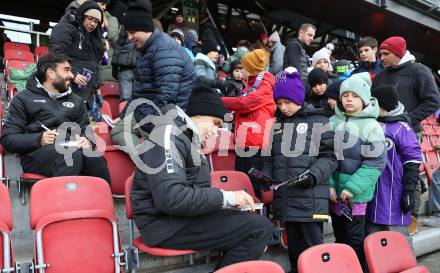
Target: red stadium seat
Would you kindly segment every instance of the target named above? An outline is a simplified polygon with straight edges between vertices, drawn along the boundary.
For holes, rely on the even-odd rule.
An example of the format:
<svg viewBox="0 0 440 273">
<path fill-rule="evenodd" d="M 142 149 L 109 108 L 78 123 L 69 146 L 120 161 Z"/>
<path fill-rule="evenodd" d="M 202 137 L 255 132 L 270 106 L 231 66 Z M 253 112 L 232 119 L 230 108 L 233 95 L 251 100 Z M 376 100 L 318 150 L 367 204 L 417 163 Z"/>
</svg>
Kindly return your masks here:
<svg viewBox="0 0 440 273">
<path fill-rule="evenodd" d="M 127 100 L 123 100 L 125 101 L 121 101 L 119 104 L 119 112 L 117 113 L 121 113 L 124 109 L 127 103 Z"/>
<path fill-rule="evenodd" d="M 17 69 L 24 70 L 28 69 L 29 65 L 36 63 L 33 61 L 14 60 L 9 60 L 6 64 L 4 74 L 6 80 L 8 80 L 10 71 L 11 68 L 15 68 Z"/>
<path fill-rule="evenodd" d="M 4 52 L 11 49 L 17 50 L 28 51 L 30 52 L 30 46 L 27 44 L 15 42 L 5 42 L 3 48 Z"/>
<path fill-rule="evenodd" d="M 34 56 L 32 52 L 28 51 L 14 49 L 10 49 L 4 52 L 4 58 L 7 64 L 8 61 L 13 60 L 19 60 L 31 62 L 35 62 Z"/>
<path fill-rule="evenodd" d="M 237 263 L 224 267 L 214 272 L 215 273 L 284 273 L 284 271 L 282 267 L 276 263 L 271 261 L 264 261 L 261 260 L 257 261 L 249 261 Z"/>
<path fill-rule="evenodd" d="M 48 54 L 49 51 L 48 47 L 44 46 L 37 46 L 34 51 L 35 55 L 37 60 L 41 57 Z"/>
<path fill-rule="evenodd" d="M 101 112 L 104 116 L 104 114 L 110 117 L 111 118 L 113 117 L 111 108 L 109 102 L 105 100 L 104 99 L 102 104 L 101 111 Z"/>
<path fill-rule="evenodd" d="M 120 101 L 119 84 L 115 82 L 105 81 L 104 81 L 100 88 L 100 92 L 103 97 L 104 101 L 107 101 L 110 107 L 112 115 L 113 120 L 119 116 L 119 105 Z"/>
<path fill-rule="evenodd" d="M 235 164 L 236 158 L 234 140 L 234 135 L 232 132 L 222 129 L 217 130 L 218 135 L 207 140 L 206 146 L 203 151 L 207 156 L 210 163 L 211 171 L 235 171 Z"/>
<path fill-rule="evenodd" d="M 8 187 L 9 181 L 8 177 L 7 179 L 6 171 L 6 167 L 4 157 L 4 149 L 2 145 L 0 145 L 0 181 L 5 183 Z M 0 109 L 1 107 L 1 102 L 0 104 Z M 1 134 L 1 129 L 0 132 Z"/>
<path fill-rule="evenodd" d="M 333 243 L 329 244 L 325 244 L 314 246 L 304 251 L 300 256 L 298 262 L 298 269 L 299 273 L 361 273 L 363 272 L 360 264 L 354 251 L 350 246 L 344 244 Z"/>
<path fill-rule="evenodd" d="M 101 178 L 82 176 L 68 176 L 44 179 L 35 184 L 31 192 L 30 205 L 30 224 L 35 233 L 34 239 L 35 251 L 34 260 L 36 264 L 32 267 L 39 273 L 62 273 L 67 272 L 72 273 L 97 272 L 120 273 L 124 264 L 122 259 L 125 255 L 121 250 L 117 221 L 110 189 L 107 183 Z"/>
<path fill-rule="evenodd" d="M 0 272 L 16 272 L 14 264 L 12 244 L 11 235 L 10 233 L 13 227 L 12 212 L 11 202 L 9 192 L 7 186 L 0 182 Z"/>
<path fill-rule="evenodd" d="M 93 127 L 95 136 L 95 137 L 97 149 L 103 152 L 105 151 L 108 146 L 113 146 L 113 143 L 111 137 L 111 129 L 112 129 L 106 122 L 102 121 L 98 122 L 97 121 Z"/>
<path fill-rule="evenodd" d="M 115 198 L 123 198 L 125 194 L 125 183 L 127 178 L 133 174 L 135 167 L 134 162 L 127 153 L 119 149 L 114 146 L 111 137 L 111 128 L 104 122 L 98 122 L 94 127 L 95 138 L 96 140 L 97 150 L 103 152 L 103 155 L 107 162 L 107 165 L 110 173 L 111 181 L 111 189 L 112 193 Z"/>
<path fill-rule="evenodd" d="M 211 173 L 211 187 L 229 191 L 236 191 L 243 190 L 253 197 L 254 201 L 259 203 L 261 202 L 256 196 L 250 180 L 248 176 L 245 173 L 237 171 L 216 171 Z"/>
<path fill-rule="evenodd" d="M 18 181 L 18 185 L 19 189 L 21 204 L 24 205 L 28 202 L 27 201 L 31 187 L 37 182 L 43 179 L 46 179 L 47 177 L 43 175 L 35 173 L 22 173 Z"/>
<path fill-rule="evenodd" d="M 135 168 L 135 164 L 127 153 L 114 147 L 115 146 L 111 146 L 106 149 L 104 156 L 105 160 L 106 158 L 108 168 L 110 173 L 111 181 L 111 189 L 113 196 L 119 198 L 123 198 L 125 194 L 125 183 L 128 177 L 130 177 L 134 172 Z"/>
<path fill-rule="evenodd" d="M 130 272 L 134 273 L 137 268 L 139 268 L 139 251 L 155 256 L 177 256 L 190 255 L 190 264 L 193 264 L 193 254 L 196 253 L 192 250 L 182 250 L 168 249 L 155 247 L 151 247 L 144 244 L 140 236 L 134 238 L 133 213 L 131 203 L 131 191 L 133 183 L 133 175 L 126 179 L 125 188 L 126 215 L 129 222 L 129 233 L 130 237 L 129 248 L 129 263 Z"/>
<path fill-rule="evenodd" d="M 429 270 L 423 266 L 417 266 L 416 259 L 406 238 L 400 232 L 386 231 L 372 233 L 365 239 L 364 244 L 365 255 L 370 273 L 394 273 L 398 272 L 429 273 Z M 406 271 L 411 270 L 413 271 Z"/>
</svg>

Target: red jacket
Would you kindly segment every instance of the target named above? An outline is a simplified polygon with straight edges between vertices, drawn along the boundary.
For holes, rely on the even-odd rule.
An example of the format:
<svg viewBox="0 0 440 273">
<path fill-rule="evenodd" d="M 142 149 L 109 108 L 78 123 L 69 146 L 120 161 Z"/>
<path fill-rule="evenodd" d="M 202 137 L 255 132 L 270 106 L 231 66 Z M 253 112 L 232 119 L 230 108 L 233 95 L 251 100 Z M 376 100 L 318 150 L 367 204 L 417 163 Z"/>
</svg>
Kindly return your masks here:
<svg viewBox="0 0 440 273">
<path fill-rule="evenodd" d="M 223 97 L 222 99 L 226 107 L 230 110 L 235 112 L 235 140 L 237 147 L 254 147 L 260 149 L 268 148 L 269 142 L 269 136 L 274 120 L 274 115 L 276 107 L 273 97 L 273 90 L 275 82 L 275 78 L 270 72 L 265 72 L 259 86 L 254 90 L 245 95 L 247 89 L 253 86 L 258 76 L 253 76 L 249 77 L 248 83 L 238 97 Z"/>
</svg>

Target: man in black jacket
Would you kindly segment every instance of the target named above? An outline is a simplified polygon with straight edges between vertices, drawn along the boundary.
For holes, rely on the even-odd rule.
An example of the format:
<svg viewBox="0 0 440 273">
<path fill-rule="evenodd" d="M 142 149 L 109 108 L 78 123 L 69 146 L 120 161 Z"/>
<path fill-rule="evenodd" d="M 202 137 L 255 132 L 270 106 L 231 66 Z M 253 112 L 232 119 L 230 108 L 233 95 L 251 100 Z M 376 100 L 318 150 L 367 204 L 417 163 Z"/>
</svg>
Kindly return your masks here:
<svg viewBox="0 0 440 273">
<path fill-rule="evenodd" d="M 105 160 L 90 150 L 91 144 L 89 139 L 93 140 L 93 130 L 88 130 L 86 138 L 86 129 L 88 125 L 88 119 L 85 105 L 80 97 L 72 93 L 70 85 L 74 77 L 71 71 L 70 61 L 66 58 L 49 54 L 40 58 L 37 64 L 37 70 L 35 77 L 31 77 L 28 81 L 25 89 L 21 91 L 12 99 L 6 112 L 2 127 L 1 143 L 8 152 L 20 154 L 22 167 L 24 172 L 38 173 L 49 177 L 60 176 L 85 175 L 101 177 L 110 183 L 110 177 Z"/>
<path fill-rule="evenodd" d="M 389 37 L 381 44 L 380 48 L 381 60 L 385 68 L 376 75 L 372 84 L 372 89 L 378 86 L 390 84 L 395 86 L 399 94 L 399 100 L 404 106 L 410 117 L 411 124 L 416 132 L 420 133 L 422 129 L 420 122 L 440 108 L 440 99 L 437 87 L 432 73 L 430 69 L 422 64 L 415 62 L 415 58 L 406 48 L 406 41 L 401 37 Z"/>
<path fill-rule="evenodd" d="M 437 87 L 432 73 L 430 69 L 422 64 L 415 62 L 415 58 L 406 48 L 406 42 L 403 37 L 394 36 L 383 41 L 380 47 L 381 60 L 385 68 L 375 76 L 372 85 L 372 90 L 379 86 L 387 85 L 391 85 L 395 86 L 398 92 L 400 101 L 404 106 L 409 116 L 411 124 L 417 134 L 420 136 L 422 129 L 421 122 L 440 108 L 440 99 Z M 415 194 L 416 204 L 414 208 L 411 212 L 412 216 L 412 221 L 409 227 L 410 233 L 413 236 L 417 231 L 417 217 L 421 202 L 420 197 L 420 185 L 418 185 Z"/>
<path fill-rule="evenodd" d="M 270 241 L 274 231 L 272 224 L 266 217 L 252 213 L 243 213 L 229 208 L 254 205 L 252 197 L 244 191 L 227 192 L 211 187 L 211 176 L 208 162 L 200 149 L 210 135 L 215 134 L 223 122 L 223 118 L 227 111 L 217 92 L 205 85 L 195 87 L 190 97 L 186 113 L 178 106 L 170 105 L 162 108 L 160 116 L 156 119 L 154 128 L 143 144 L 151 148 L 141 155 L 134 178 L 134 184 L 131 190 L 134 218 L 145 245 L 176 249 L 211 250 L 222 250 L 225 254 L 217 265 L 217 269 L 238 262 L 258 259 Z"/>
<path fill-rule="evenodd" d="M 307 86 L 308 68 L 311 65 L 309 61 L 310 58 L 305 51 L 305 47 L 310 45 L 314 38 L 316 30 L 315 26 L 309 23 L 304 23 L 306 24 L 301 25 L 298 32 L 298 38 L 292 38 L 288 40 L 284 55 L 284 59 L 283 66 L 285 68 L 290 67 L 294 67 L 300 72 L 302 81 L 305 87 Z"/>
<path fill-rule="evenodd" d="M 156 113 L 154 105 L 159 109 L 169 104 L 175 104 L 185 110 L 194 84 L 195 76 L 194 66 L 188 55 L 182 46 L 176 43 L 174 39 L 154 27 L 152 16 L 152 6 L 150 0 L 140 0 L 127 3 L 129 4 L 124 18 L 124 27 L 128 34 L 128 39 L 133 42 L 140 53 L 133 70 L 134 74 L 134 82 L 131 96 L 124 111 L 120 114 L 121 122 L 118 122 L 112 132 L 112 139 L 114 143 L 123 146 L 130 155 L 136 152 L 134 147 L 130 143 L 138 144 L 139 140 L 138 136 L 144 132 L 149 133 L 151 130 L 151 123 L 145 123 L 143 120 Z M 133 113 L 126 112 L 130 107 L 131 102 L 135 102 L 138 99 L 148 99 L 152 103 L 142 103 L 135 108 Z M 134 139 L 130 140 L 125 137 L 124 130 L 126 122 L 132 129 L 131 135 Z M 143 132 L 137 132 L 133 128 L 139 123 Z"/>
</svg>

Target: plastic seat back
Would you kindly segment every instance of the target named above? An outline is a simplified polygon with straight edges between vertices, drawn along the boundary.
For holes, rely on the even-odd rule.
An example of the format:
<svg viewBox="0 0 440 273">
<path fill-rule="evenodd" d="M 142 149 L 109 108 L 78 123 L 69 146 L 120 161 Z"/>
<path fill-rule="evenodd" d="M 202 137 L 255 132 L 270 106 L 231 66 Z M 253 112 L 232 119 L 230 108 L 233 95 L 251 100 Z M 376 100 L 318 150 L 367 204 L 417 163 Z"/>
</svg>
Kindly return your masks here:
<svg viewBox="0 0 440 273">
<path fill-rule="evenodd" d="M 235 164 L 236 158 L 234 142 L 234 134 L 226 130 L 220 129 L 217 131 L 218 135 L 207 140 L 207 142 L 203 152 L 208 155 L 208 158 L 210 163 L 211 171 L 235 171 Z"/>
<path fill-rule="evenodd" d="M 105 81 L 104 81 L 100 88 L 101 95 L 103 96 L 105 102 L 106 101 L 107 101 L 110 107 L 112 115 L 113 120 L 119 116 L 119 105 L 120 101 L 119 84 L 115 82 Z"/>
<path fill-rule="evenodd" d="M 284 273 L 284 271 L 282 267 L 276 263 L 271 261 L 265 261 L 260 260 L 256 261 L 249 261 L 237 263 L 224 267 L 214 272 L 217 273 Z"/>
<path fill-rule="evenodd" d="M 49 48 L 45 46 L 37 46 L 34 51 L 34 52 L 36 56 L 37 60 L 41 57 L 48 54 L 49 52 Z"/>
<path fill-rule="evenodd" d="M 363 272 L 354 250 L 349 245 L 334 243 L 329 244 L 325 244 L 314 246 L 304 251 L 300 256 L 298 262 L 298 272 L 301 273 L 324 273 L 322 272 L 331 273 L 361 273 Z"/>
<path fill-rule="evenodd" d="M 30 46 L 27 44 L 15 42 L 5 42 L 3 48 L 4 52 L 11 49 L 16 50 L 29 51 L 30 53 Z"/>
<path fill-rule="evenodd" d="M 20 60 L 24 61 L 35 62 L 34 56 L 32 52 L 28 51 L 21 50 L 17 49 L 10 49 L 4 52 L 4 58 L 6 61 L 13 60 Z"/>
<path fill-rule="evenodd" d="M 131 191 L 134 181 L 134 176 L 132 175 L 126 179 L 125 186 L 125 196 L 126 212 L 126 216 L 129 220 L 133 219 L 133 213 L 131 203 Z"/>
<path fill-rule="evenodd" d="M 125 183 L 128 177 L 132 175 L 135 169 L 135 165 L 129 155 L 123 151 L 117 149 L 112 147 L 111 149 L 107 149 L 104 154 L 104 157 L 107 161 L 108 168 L 110 173 L 111 181 L 111 190 L 113 194 L 117 196 L 121 196 L 125 195 Z"/>
<path fill-rule="evenodd" d="M 212 187 L 228 191 L 236 191 L 243 190 L 253 197 L 255 202 L 260 202 L 256 197 L 251 182 L 249 178 L 245 173 L 237 171 L 216 171 L 211 173 L 211 185 Z"/>
<path fill-rule="evenodd" d="M 0 183 L 0 272 L 6 268 L 10 269 L 13 264 L 12 250 L 12 246 L 10 242 L 10 236 L 9 232 L 11 231 L 13 227 L 12 214 L 12 210 L 10 197 L 8 189 L 3 183 Z"/>
<path fill-rule="evenodd" d="M 400 272 L 411 268 L 416 267 L 416 259 L 413 254 L 410 245 L 404 236 L 400 232 L 386 231 L 370 234 L 364 241 L 364 249 L 367 262 L 370 273 L 389 273 Z"/>
<path fill-rule="evenodd" d="M 36 253 L 34 259 L 39 266 L 46 266 L 43 272 L 50 273 L 67 272 L 71 273 L 90 272 L 121 272 L 120 264 L 114 256 L 119 257 L 120 253 L 119 240 L 112 196 L 108 184 L 101 178 L 81 176 L 72 176 L 68 177 L 57 177 L 45 179 L 36 183 L 31 191 L 30 204 L 31 229 L 35 229 L 35 237 Z"/>
</svg>

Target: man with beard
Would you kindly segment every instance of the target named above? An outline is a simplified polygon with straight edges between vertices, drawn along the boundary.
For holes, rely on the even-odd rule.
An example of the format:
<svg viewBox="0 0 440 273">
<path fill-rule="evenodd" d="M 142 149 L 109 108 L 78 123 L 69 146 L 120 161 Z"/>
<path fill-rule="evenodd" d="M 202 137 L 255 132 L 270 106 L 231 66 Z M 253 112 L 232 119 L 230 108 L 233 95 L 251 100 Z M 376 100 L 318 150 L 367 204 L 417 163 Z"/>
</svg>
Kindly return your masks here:
<svg viewBox="0 0 440 273">
<path fill-rule="evenodd" d="M 74 78 L 69 59 L 50 54 L 40 58 L 37 64 L 37 73 L 29 79 L 25 89 L 21 91 L 11 100 L 2 125 L 1 143 L 8 152 L 20 154 L 23 171 L 40 174 L 48 177 L 63 176 L 73 176 L 82 175 L 100 177 L 110 183 L 110 175 L 105 160 L 90 151 L 93 132 L 90 128 L 86 130 L 89 125 L 85 106 L 80 97 L 72 93 L 70 86 Z"/>
</svg>

